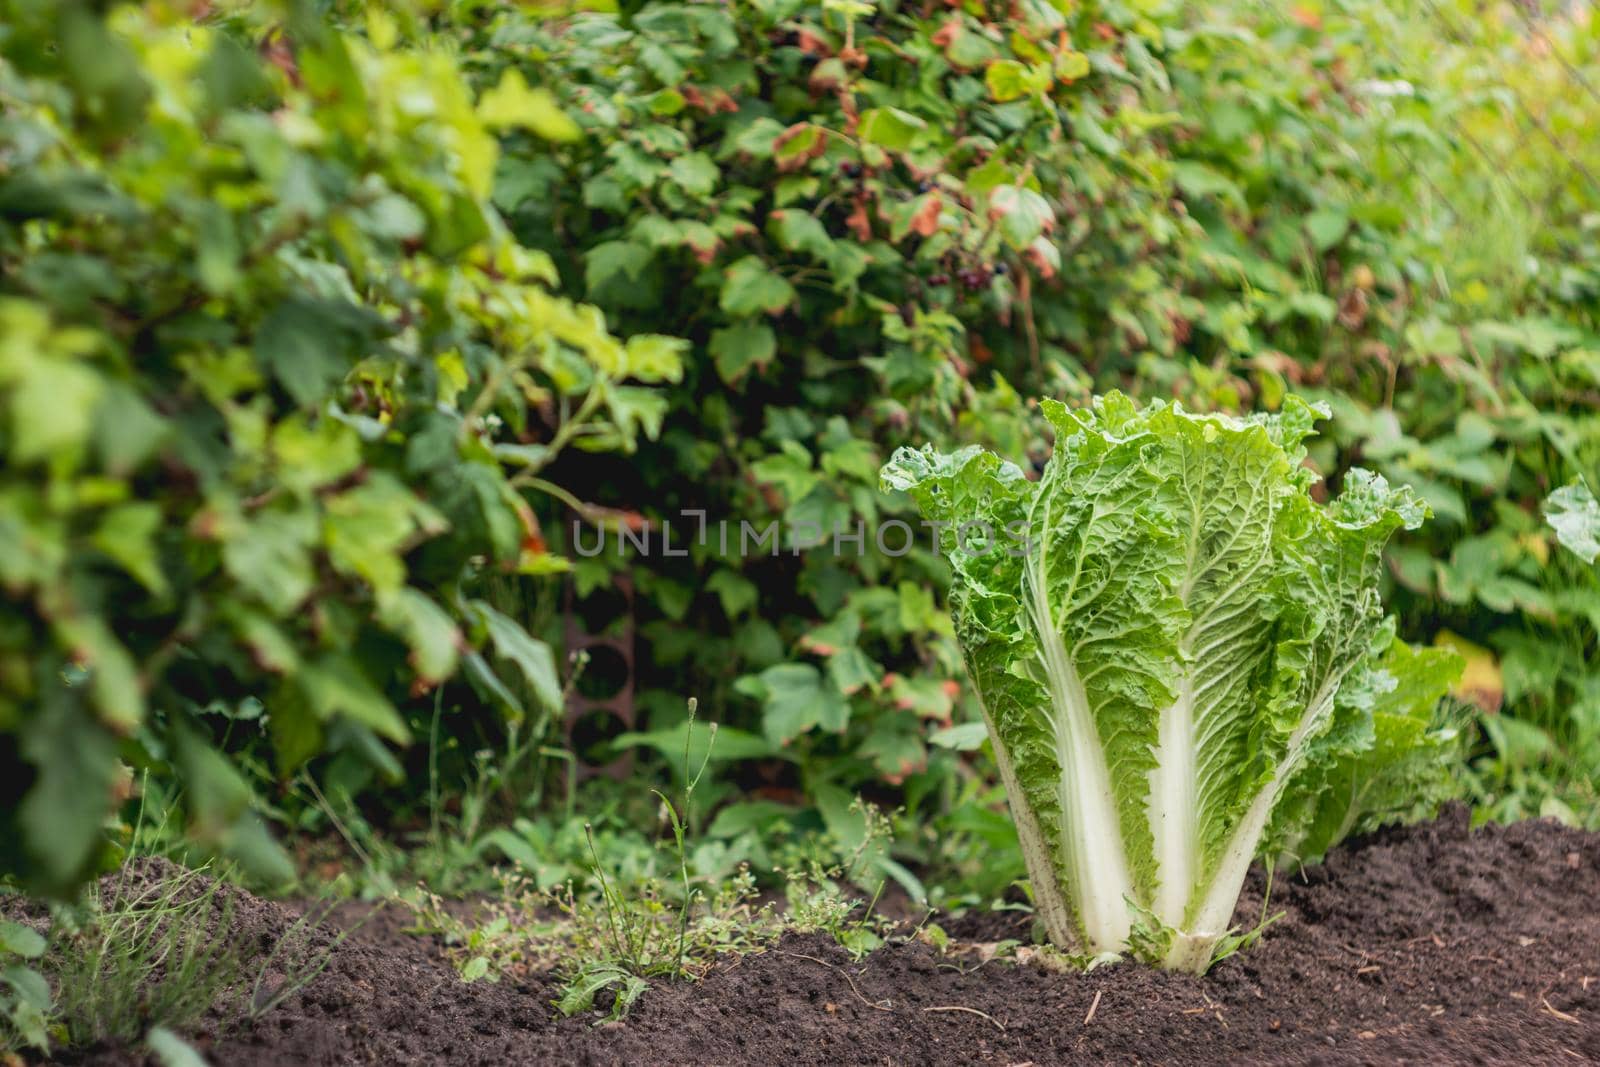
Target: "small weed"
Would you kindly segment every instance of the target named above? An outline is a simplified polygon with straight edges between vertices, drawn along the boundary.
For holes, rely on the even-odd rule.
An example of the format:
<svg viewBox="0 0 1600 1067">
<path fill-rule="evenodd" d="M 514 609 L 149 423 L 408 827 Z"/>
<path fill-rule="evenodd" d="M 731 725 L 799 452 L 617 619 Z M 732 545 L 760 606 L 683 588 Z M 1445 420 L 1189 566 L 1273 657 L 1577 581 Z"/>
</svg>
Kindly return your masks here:
<svg viewBox="0 0 1600 1067">
<path fill-rule="evenodd" d="M 757 907 L 755 878 L 746 868 L 709 886 L 691 885 L 692 899 L 687 909 L 676 895 L 680 887 L 651 876 L 620 884 L 608 878 L 598 886 L 578 887 L 571 883 L 541 891 L 521 877 L 504 875 L 501 894 L 469 920 L 458 917 L 440 896 L 425 893 L 418 910 L 421 928 L 444 935 L 448 955 L 468 982 L 555 968 L 567 983 L 556 1005 L 566 1015 L 592 1009 L 599 994 L 612 989 L 612 1017 L 621 1017 L 653 979 L 699 978 L 717 957 L 758 951 L 781 933 L 781 924 L 770 905 Z"/>
<path fill-rule="evenodd" d="M 52 950 L 44 961 L 67 1045 L 80 1046 L 101 1042 L 132 1044 L 157 1025 L 180 1031 L 191 1029 L 210 1009 L 246 988 L 250 954 L 232 931 L 233 908 L 220 883 L 192 869 L 147 881 L 137 877 L 135 865 L 130 864 L 104 889 L 92 890 L 85 921 L 58 920 Z"/>
<path fill-rule="evenodd" d="M 611 1018 L 621 1018 L 654 979 L 698 978 L 718 956 L 754 951 L 777 936 L 781 928 L 769 907 L 756 907 L 756 881 L 746 866 L 724 879 L 698 879 L 691 873 L 687 844 L 694 793 L 710 757 L 690 777 L 686 739 L 685 760 L 686 785 L 681 808 L 657 790 L 665 823 L 671 828 L 676 878 L 671 882 L 650 875 L 622 881 L 607 874 L 590 826 L 584 826 L 592 883 L 580 888 L 570 881 L 542 892 L 523 878 L 503 877 L 501 898 L 486 908 L 486 921 L 471 923 L 455 918 L 440 897 L 426 893 L 419 911 L 424 925 L 444 934 L 463 978 L 472 980 L 552 966 L 565 977 L 564 991 L 554 1004 L 566 1016 L 593 1009 L 600 996 L 609 991 Z M 695 702 L 688 704 L 692 730 Z"/>
<path fill-rule="evenodd" d="M 318 948 L 314 934 L 327 912 L 308 910 L 261 955 L 257 944 L 237 927 L 233 891 L 207 868 L 190 869 L 149 857 L 127 860 L 116 874 L 91 887 L 79 903 L 51 908 L 48 937 L 32 925 L 0 919 L 0 1054 L 27 1047 L 41 1052 L 99 1044 L 177 1048 L 183 1034 L 205 1023 L 222 1032 L 243 1020 L 257 1020 L 314 980 L 330 964 L 333 952 L 351 931 L 343 931 Z"/>
<path fill-rule="evenodd" d="M 863 817 L 864 831 L 851 853 L 841 858 L 832 853 L 827 838 L 809 840 L 792 847 L 778 871 L 784 876 L 787 907 L 783 917 L 785 928 L 797 932 L 824 932 L 857 958 L 881 946 L 893 922 L 874 913 L 885 884 L 881 879 L 871 901 L 865 904 L 849 893 L 847 886 L 857 883 L 864 874 L 868 857 L 892 835 L 890 820 L 876 806 L 857 800 L 851 806 L 850 811 Z"/>
<path fill-rule="evenodd" d="M 609 1017 L 621 1018 L 653 979 L 699 979 L 718 957 L 754 952 L 777 938 L 782 927 L 769 906 L 756 908 L 754 878 L 745 870 L 705 895 L 698 893 L 688 904 L 663 900 L 661 883 L 646 882 L 626 893 L 607 887 L 599 898 L 569 895 L 559 906 L 568 926 L 568 959 L 576 963 L 565 968 L 566 985 L 555 1006 L 566 1016 L 594 1008 L 597 994 L 608 989 L 614 993 Z"/>
<path fill-rule="evenodd" d="M 679 885 L 651 876 L 621 884 L 609 878 L 594 886 L 564 885 L 542 892 L 520 877 L 504 876 L 501 897 L 482 907 L 472 920 L 462 919 L 437 895 L 425 894 L 419 908 L 421 927 L 445 936 L 447 954 L 467 981 L 553 969 L 563 976 L 564 988 L 555 1006 L 567 1016 L 592 1009 L 608 990 L 611 1017 L 620 1018 L 654 979 L 698 979 L 719 957 L 757 952 L 782 933 L 783 924 L 770 905 L 758 906 L 755 878 L 746 868 L 712 884 L 692 884 L 689 904 L 685 906 Z"/>
<path fill-rule="evenodd" d="M 685 732 L 685 792 L 679 805 L 657 790 L 663 823 L 671 833 L 672 878 L 637 872 L 623 876 L 603 860 L 591 830 L 585 826 L 591 878 L 542 890 L 524 877 L 500 875 L 501 895 L 470 920 L 461 918 L 440 896 L 424 892 L 417 907 L 421 928 L 444 935 L 449 956 L 468 981 L 554 968 L 565 984 L 554 1006 L 567 1016 L 601 1007 L 612 1020 L 623 1016 L 655 979 L 699 979 L 722 957 L 760 951 L 786 932 L 826 932 L 858 957 L 881 944 L 892 923 L 873 914 L 876 900 L 865 903 L 849 894 L 847 886 L 861 877 L 868 861 L 889 834 L 890 821 L 875 808 L 858 802 L 851 810 L 863 818 L 867 831 L 843 859 L 831 839 L 817 838 L 792 846 L 778 872 L 785 881 L 789 907 L 783 911 L 758 903 L 758 883 L 746 864 L 731 874 L 699 875 L 690 860 L 689 839 L 695 792 L 710 758 L 710 745 L 698 770 L 689 766 L 690 732 Z M 690 731 L 696 706 L 690 701 Z"/>
</svg>

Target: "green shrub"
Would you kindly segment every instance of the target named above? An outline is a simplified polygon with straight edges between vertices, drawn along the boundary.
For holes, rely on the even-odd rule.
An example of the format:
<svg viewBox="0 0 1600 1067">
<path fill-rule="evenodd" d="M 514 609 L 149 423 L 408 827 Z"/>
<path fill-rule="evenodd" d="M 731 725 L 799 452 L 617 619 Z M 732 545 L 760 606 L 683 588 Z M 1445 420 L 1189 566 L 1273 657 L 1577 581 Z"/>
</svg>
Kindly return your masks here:
<svg viewBox="0 0 1600 1067">
<path fill-rule="evenodd" d="M 682 336 L 693 346 L 655 445 L 629 464 L 585 467 L 585 498 L 683 526 L 679 508 L 764 528 L 773 519 L 803 529 L 910 516 L 902 501 L 870 493 L 871 465 L 905 440 L 979 441 L 1017 459 L 1042 457 L 1013 388 L 1081 399 L 1094 388 L 1177 396 L 1197 410 L 1277 410 L 1290 389 L 1331 403 L 1337 430 L 1311 457 L 1332 483 L 1358 462 L 1419 490 L 1440 518 L 1427 532 L 1399 537 L 1388 558 L 1409 640 L 1491 644 L 1495 693 L 1556 752 L 1594 751 L 1589 692 L 1596 674 L 1590 594 L 1571 592 L 1536 509 L 1546 492 L 1590 464 L 1596 246 L 1581 164 L 1594 153 L 1564 59 L 1593 69 L 1596 32 L 1584 22 L 1545 21 L 1559 56 L 1534 48 L 1526 22 L 1506 10 L 1462 41 L 1463 14 L 1351 2 L 1320 13 L 1252 5 L 1025 4 L 1003 17 L 976 3 L 932 14 L 906 4 L 650 4 L 632 15 L 581 15 L 545 22 L 504 8 L 461 34 L 481 86 L 514 75 L 548 87 L 578 120 L 586 136 L 550 157 L 522 132 L 506 138 L 494 194 L 520 240 L 542 251 L 622 329 Z M 864 548 L 735 559 L 698 543 L 683 562 L 654 557 L 626 563 L 642 594 L 645 702 L 662 728 L 675 721 L 673 692 L 700 692 L 717 716 L 765 737 L 768 775 L 813 797 L 886 779 L 912 807 L 937 811 L 955 795 L 951 746 L 975 742 L 942 726 L 977 719 L 969 697 L 941 680 L 960 676 L 936 589 L 949 575 L 931 550 L 890 557 L 868 534 Z M 1541 203 L 1549 230 L 1485 240 L 1476 144 L 1515 154 L 1530 176 L 1514 197 Z M 1498 85 L 1508 73 L 1580 159 L 1551 152 Z M 610 550 L 575 566 L 580 591 L 624 565 Z M 1405 93 L 1380 81 L 1411 76 Z"/>
<path fill-rule="evenodd" d="M 682 508 L 732 523 L 822 530 L 826 545 L 780 558 L 691 543 L 688 559 L 620 559 L 614 548 L 574 566 L 579 591 L 604 584 L 608 570 L 628 567 L 640 591 L 644 700 L 658 732 L 624 740 L 670 751 L 676 691 L 698 692 L 718 720 L 749 728 L 746 757 L 764 759 L 768 780 L 802 789 L 831 828 L 852 789 L 887 781 L 914 813 L 939 814 L 957 797 L 961 753 L 982 740 L 939 597 L 949 571 L 925 534 L 909 555 L 885 552 L 870 532 L 885 518 L 915 519 L 903 499 L 873 492 L 875 465 L 904 440 L 979 441 L 1020 460 L 1046 453 L 1013 387 L 1082 399 L 1097 385 L 1179 396 L 1200 409 L 1277 408 L 1291 388 L 1313 388 L 1388 325 L 1380 314 L 1358 318 L 1345 305 L 1404 301 L 1412 283 L 1391 254 L 1405 215 L 1358 201 L 1382 183 L 1355 147 L 1376 128 L 1360 102 L 1339 91 L 1335 46 L 1227 11 L 1189 17 L 1176 7 L 1024 4 L 1003 19 L 977 3 L 931 15 L 905 4 L 650 4 L 633 16 L 585 15 L 542 22 L 505 8 L 461 35 L 482 88 L 518 78 L 546 86 L 578 120 L 586 136 L 551 156 L 522 132 L 505 138 L 494 194 L 520 241 L 542 251 L 622 329 L 680 335 L 692 345 L 656 444 L 628 463 L 584 466 L 585 498 L 683 528 Z M 1335 475 L 1357 450 L 1323 447 L 1318 467 Z M 868 532 L 860 551 L 829 536 L 860 521 Z"/>
<path fill-rule="evenodd" d="M 597 310 L 556 296 L 549 259 L 510 242 L 488 196 L 499 127 L 530 128 L 559 141 L 576 133 L 545 95 L 499 93 L 476 101 L 447 54 L 397 47 L 398 23 L 375 9 L 363 38 L 331 30 L 298 8 L 247 8 L 199 27 L 174 9 L 6 4 L 0 43 L 0 429 L 0 581 L 17 607 L 0 624 L 0 870 L 20 874 L 36 889 L 66 891 L 101 858 L 103 821 L 127 791 L 119 760 L 180 778 L 192 835 L 274 881 L 290 872 L 254 814 L 247 780 L 213 745 L 202 711 L 220 708 L 254 737 L 264 723 L 282 775 L 324 749 L 358 756 L 394 779 L 403 773 L 383 742 L 407 742 L 418 697 L 462 673 L 493 716 L 547 715 L 561 700 L 553 652 L 482 598 L 480 575 L 558 571 L 527 500 L 542 470 L 565 446 L 626 450 L 658 425 L 662 400 L 635 384 L 678 377 L 680 343 L 659 337 L 618 342 Z"/>
<path fill-rule="evenodd" d="M 1415 637 L 1431 637 L 1469 652 L 1472 689 L 1488 744 L 1477 789 L 1495 819 L 1546 813 L 1595 825 L 1600 815 L 1594 783 L 1600 779 L 1600 642 L 1600 590 L 1592 569 L 1559 548 L 1540 511 L 1547 495 L 1576 478 L 1600 478 L 1600 425 L 1594 417 L 1600 353 L 1600 135 L 1592 121 L 1595 78 L 1600 72 L 1600 27 L 1587 12 L 1448 2 L 1417 4 L 1347 3 L 1319 32 L 1339 40 L 1335 54 L 1373 119 L 1367 154 L 1377 178 L 1367 200 L 1407 215 L 1391 251 L 1411 281 L 1404 302 L 1377 311 L 1386 321 L 1352 364 L 1325 382 L 1346 454 L 1418 490 L 1432 505 L 1437 521 L 1390 552 L 1396 606 Z"/>
</svg>

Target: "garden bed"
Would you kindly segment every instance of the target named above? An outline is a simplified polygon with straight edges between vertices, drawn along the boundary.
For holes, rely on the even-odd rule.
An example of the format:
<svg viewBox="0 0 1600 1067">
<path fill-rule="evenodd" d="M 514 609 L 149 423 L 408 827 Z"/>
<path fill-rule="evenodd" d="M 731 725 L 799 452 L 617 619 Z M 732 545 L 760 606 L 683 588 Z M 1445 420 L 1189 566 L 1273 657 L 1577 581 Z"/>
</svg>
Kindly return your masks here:
<svg viewBox="0 0 1600 1067">
<path fill-rule="evenodd" d="M 519 984 L 462 983 L 429 940 L 405 933 L 405 915 L 383 912 L 337 947 L 328 970 L 261 1021 L 216 1040 L 196 1034 L 195 1045 L 217 1064 L 595 1063 L 814 1063 L 1319 1062 L 1592 1062 L 1600 1059 L 1600 837 L 1541 820 L 1469 833 L 1463 807 L 1433 823 L 1379 834 L 1338 849 L 1324 865 L 1276 881 L 1270 908 L 1284 912 L 1255 949 L 1220 963 L 1206 979 L 1118 964 L 1081 975 L 980 957 L 977 946 L 1028 936 L 1029 918 L 1017 912 L 971 915 L 944 923 L 954 942 L 944 956 L 922 941 L 893 944 L 857 963 L 822 935 L 789 936 L 761 955 L 726 962 L 697 984 L 656 984 L 624 1022 L 595 1025 L 596 1017 L 560 1019 L 550 1006 L 558 983 L 547 975 Z M 241 896 L 234 915 L 264 944 L 291 927 L 293 909 Z M 138 1054 L 105 1048 L 78 1060 L 92 1065 L 138 1062 Z M 1257 870 L 1246 889 L 1239 916 L 1259 914 L 1263 878 Z"/>
</svg>

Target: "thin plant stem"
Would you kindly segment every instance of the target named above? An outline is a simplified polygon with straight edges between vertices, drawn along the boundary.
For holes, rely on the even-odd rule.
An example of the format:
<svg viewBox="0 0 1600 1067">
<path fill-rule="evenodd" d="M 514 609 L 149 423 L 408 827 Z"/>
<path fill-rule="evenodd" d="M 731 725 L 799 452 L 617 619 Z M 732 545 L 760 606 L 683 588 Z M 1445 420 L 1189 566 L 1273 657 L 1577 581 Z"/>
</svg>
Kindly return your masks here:
<svg viewBox="0 0 1600 1067">
<path fill-rule="evenodd" d="M 584 830 L 594 867 L 595 873 L 601 884 L 602 897 L 613 942 L 617 950 L 619 957 L 626 958 L 623 942 L 619 934 L 611 900 L 610 889 L 598 856 L 590 823 L 585 822 Z"/>
<path fill-rule="evenodd" d="M 373 863 L 371 857 L 357 841 L 335 812 L 316 784 L 309 771 L 302 773 L 302 778 L 321 809 L 341 836 L 366 866 L 371 867 Z"/>
<path fill-rule="evenodd" d="M 442 706 L 443 687 L 441 684 L 435 691 L 435 704 L 430 726 L 429 745 L 429 792 L 431 845 L 436 850 L 440 849 L 442 840 L 438 767 L 438 740 Z"/>
</svg>

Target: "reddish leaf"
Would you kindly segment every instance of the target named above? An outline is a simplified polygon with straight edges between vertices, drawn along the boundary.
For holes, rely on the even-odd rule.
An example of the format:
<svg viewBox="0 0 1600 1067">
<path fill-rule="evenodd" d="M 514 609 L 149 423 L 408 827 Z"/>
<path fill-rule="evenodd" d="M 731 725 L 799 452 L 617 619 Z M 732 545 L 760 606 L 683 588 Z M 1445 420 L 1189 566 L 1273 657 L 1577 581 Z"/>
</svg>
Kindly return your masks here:
<svg viewBox="0 0 1600 1067">
<path fill-rule="evenodd" d="M 870 241 L 872 236 L 872 224 L 867 212 L 865 198 L 857 198 L 851 212 L 846 218 L 846 224 L 860 242 Z"/>
<path fill-rule="evenodd" d="M 1315 30 L 1320 30 L 1323 24 L 1320 14 L 1312 8 L 1298 4 L 1291 11 L 1291 16 L 1295 22 L 1308 29 Z"/>
<path fill-rule="evenodd" d="M 826 137 L 820 127 L 808 122 L 800 122 L 790 126 L 773 140 L 773 150 L 778 169 L 785 172 L 796 170 L 822 154 L 826 145 Z"/>
<path fill-rule="evenodd" d="M 715 241 L 708 245 L 700 245 L 690 241 L 689 245 L 696 260 L 703 265 L 709 265 L 713 262 L 720 247 L 720 242 Z"/>
<path fill-rule="evenodd" d="M 1042 280 L 1048 280 L 1056 275 L 1055 266 L 1046 258 L 1042 251 L 1032 245 L 1023 251 L 1024 258 L 1034 267 Z M 1024 275 L 1022 284 L 1026 284 L 1026 276 Z"/>
<path fill-rule="evenodd" d="M 797 31 L 797 44 L 800 49 L 808 54 L 823 57 L 832 55 L 832 50 L 825 41 L 807 29 L 802 28 Z"/>
</svg>

